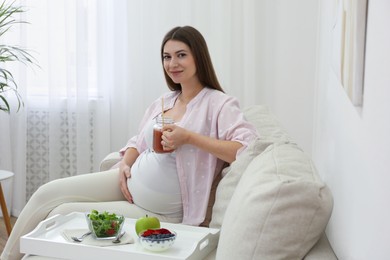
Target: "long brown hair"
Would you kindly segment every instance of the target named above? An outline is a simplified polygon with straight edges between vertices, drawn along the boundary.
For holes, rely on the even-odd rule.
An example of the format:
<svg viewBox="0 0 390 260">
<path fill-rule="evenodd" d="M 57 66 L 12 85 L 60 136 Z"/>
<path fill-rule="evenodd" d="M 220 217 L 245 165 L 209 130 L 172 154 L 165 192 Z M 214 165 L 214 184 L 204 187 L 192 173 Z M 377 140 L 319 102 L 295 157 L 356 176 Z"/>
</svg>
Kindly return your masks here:
<svg viewBox="0 0 390 260">
<path fill-rule="evenodd" d="M 220 85 L 215 72 L 213 66 L 206 42 L 204 38 L 199 31 L 194 28 L 190 26 L 184 26 L 182 27 L 176 27 L 170 30 L 165 36 L 162 42 L 161 49 L 161 58 L 163 63 L 163 50 L 165 45 L 168 40 L 174 40 L 182 42 L 186 44 L 190 49 L 194 58 L 198 78 L 202 85 L 210 88 L 218 90 L 224 92 Z M 164 69 L 164 73 L 166 81 L 170 90 L 181 90 L 181 85 L 177 83 L 174 83 Z"/>
</svg>

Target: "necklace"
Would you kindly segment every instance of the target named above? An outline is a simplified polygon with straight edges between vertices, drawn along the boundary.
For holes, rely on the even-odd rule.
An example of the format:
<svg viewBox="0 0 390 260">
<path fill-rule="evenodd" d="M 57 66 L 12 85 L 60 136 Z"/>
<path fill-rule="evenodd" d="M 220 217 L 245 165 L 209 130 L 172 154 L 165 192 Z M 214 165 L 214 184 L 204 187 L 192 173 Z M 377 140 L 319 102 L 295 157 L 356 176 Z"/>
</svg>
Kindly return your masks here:
<svg viewBox="0 0 390 260">
<path fill-rule="evenodd" d="M 186 105 L 193 99 L 191 98 L 189 98 L 188 101 L 183 97 L 182 92 L 181 92 L 178 97 L 178 100 L 182 103 Z"/>
</svg>

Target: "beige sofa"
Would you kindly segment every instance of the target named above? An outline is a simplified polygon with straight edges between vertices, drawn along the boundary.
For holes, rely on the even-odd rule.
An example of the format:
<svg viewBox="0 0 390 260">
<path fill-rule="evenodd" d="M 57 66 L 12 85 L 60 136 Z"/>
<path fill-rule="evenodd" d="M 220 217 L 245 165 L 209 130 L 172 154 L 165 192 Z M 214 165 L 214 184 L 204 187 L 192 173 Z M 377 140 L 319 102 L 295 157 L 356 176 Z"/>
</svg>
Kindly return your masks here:
<svg viewBox="0 0 390 260">
<path fill-rule="evenodd" d="M 228 167 L 220 174 L 224 176 L 215 187 L 215 198 L 210 200 L 208 221 L 211 228 L 221 228 L 219 243 L 217 249 L 210 253 L 206 259 L 231 260 L 257 259 L 262 260 L 332 260 L 337 259 L 325 235 L 325 229 L 332 211 L 333 203 L 331 192 L 319 176 L 310 158 L 295 144 L 266 107 L 262 106 L 253 106 L 244 110 L 246 118 L 257 127 L 260 137 Z M 101 171 L 107 170 L 119 160 L 119 153 L 111 153 L 101 162 Z M 30 256 L 25 259 L 51 259 L 43 257 Z"/>
<path fill-rule="evenodd" d="M 273 260 L 281 259 L 330 260 L 337 259 L 330 245 L 324 232 L 332 211 L 333 199 L 329 189 L 319 176 L 310 158 L 290 137 L 272 114 L 266 106 L 253 106 L 244 110 L 245 117 L 255 125 L 261 137 L 250 145 L 247 150 L 240 155 L 235 162 L 223 170 L 222 175 L 224 176 L 216 187 L 215 202 L 210 204 L 210 227 L 221 229 L 220 239 L 217 249 L 209 255 L 207 259 L 236 260 L 250 259 Z M 102 161 L 101 170 L 109 169 L 112 165 L 118 161 L 118 153 L 112 153 Z"/>
</svg>

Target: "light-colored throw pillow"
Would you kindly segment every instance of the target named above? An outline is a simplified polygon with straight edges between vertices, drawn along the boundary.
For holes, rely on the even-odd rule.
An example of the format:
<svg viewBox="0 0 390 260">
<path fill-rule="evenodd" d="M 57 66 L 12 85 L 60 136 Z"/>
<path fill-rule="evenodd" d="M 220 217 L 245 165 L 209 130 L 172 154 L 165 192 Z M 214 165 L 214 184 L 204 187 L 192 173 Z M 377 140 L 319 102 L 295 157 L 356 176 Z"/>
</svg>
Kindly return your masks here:
<svg viewBox="0 0 390 260">
<path fill-rule="evenodd" d="M 262 152 L 270 145 L 274 143 L 285 143 L 290 141 L 290 138 L 285 130 L 281 126 L 279 122 L 271 112 L 267 106 L 257 105 L 256 105 L 243 109 L 243 112 L 246 119 L 254 125 L 260 137 L 250 144 L 231 165 L 222 171 L 222 176 L 224 176 L 218 185 L 215 196 L 215 201 L 213 206 L 211 222 L 209 226 L 213 228 L 219 228 L 221 227 L 225 212 L 242 174 L 253 159 Z"/>
<path fill-rule="evenodd" d="M 249 259 L 275 260 L 276 259 L 301 260 L 319 239 L 323 233 L 330 217 L 333 205 L 333 199 L 329 189 L 320 179 L 309 157 L 294 144 L 287 144 L 277 143 L 269 146 L 250 163 L 243 174 L 232 197 L 227 209 L 222 223 L 221 232 L 217 253 L 217 259 L 223 260 L 236 259 L 244 260 Z"/>
<path fill-rule="evenodd" d="M 230 166 L 223 169 L 222 174 L 223 178 L 219 182 L 215 195 L 215 201 L 212 210 L 212 217 L 209 226 L 212 228 L 220 228 L 228 205 L 229 205 L 231 198 L 243 173 L 252 160 L 258 155 L 266 149 L 271 143 L 257 139 L 251 143 Z"/>
</svg>

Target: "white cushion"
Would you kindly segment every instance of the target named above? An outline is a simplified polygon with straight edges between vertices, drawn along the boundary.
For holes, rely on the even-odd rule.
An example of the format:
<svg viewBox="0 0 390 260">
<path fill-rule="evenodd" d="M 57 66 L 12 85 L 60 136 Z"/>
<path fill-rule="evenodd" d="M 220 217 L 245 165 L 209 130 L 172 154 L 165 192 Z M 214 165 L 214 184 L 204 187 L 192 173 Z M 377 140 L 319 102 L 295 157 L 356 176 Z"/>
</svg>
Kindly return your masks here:
<svg viewBox="0 0 390 260">
<path fill-rule="evenodd" d="M 217 259 L 260 259 L 264 260 L 285 259 L 302 259 L 318 240 L 323 233 L 331 214 L 333 203 L 332 195 L 327 187 L 320 179 L 310 159 L 294 144 L 279 144 L 269 145 L 265 151 L 252 160 L 242 176 L 228 206 L 222 223 L 221 234 L 217 251 Z"/>
<path fill-rule="evenodd" d="M 269 110 L 267 106 L 256 105 L 243 109 L 244 117 L 255 126 L 259 134 L 259 138 L 249 145 L 247 149 L 241 153 L 239 157 L 228 167 L 222 171 L 223 178 L 219 183 L 215 196 L 215 200 L 212 212 L 212 218 L 209 226 L 215 228 L 220 228 L 225 214 L 226 209 L 241 177 L 246 168 L 253 159 L 262 152 L 270 145 L 273 143 L 285 143 L 291 141 L 286 131 L 281 127 L 279 122 Z"/>
<path fill-rule="evenodd" d="M 222 174 L 224 176 L 220 181 L 217 188 L 215 196 L 215 201 L 212 210 L 212 215 L 211 220 L 209 226 L 212 228 L 220 228 L 228 205 L 229 205 L 231 198 L 243 173 L 252 160 L 258 155 L 266 149 L 271 143 L 267 142 L 257 139 L 249 145 L 247 149 L 241 153 L 237 160 L 233 162 L 230 166 L 223 169 Z"/>
</svg>

